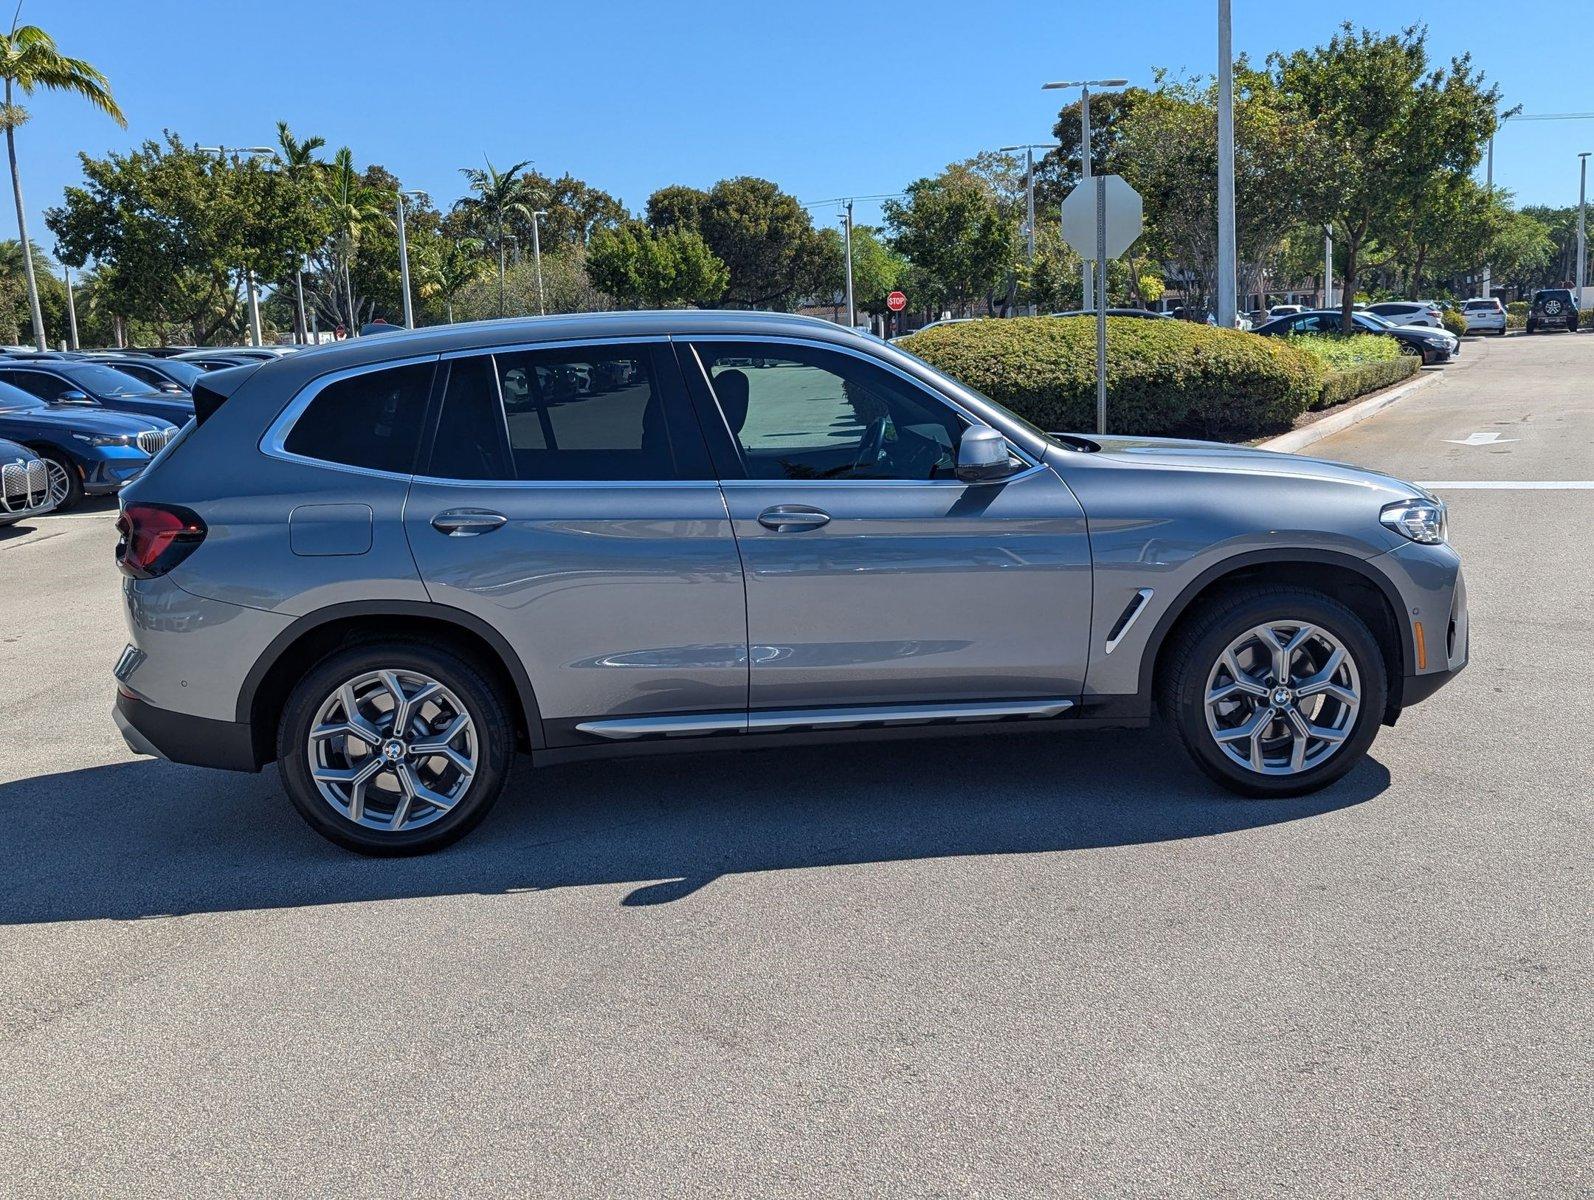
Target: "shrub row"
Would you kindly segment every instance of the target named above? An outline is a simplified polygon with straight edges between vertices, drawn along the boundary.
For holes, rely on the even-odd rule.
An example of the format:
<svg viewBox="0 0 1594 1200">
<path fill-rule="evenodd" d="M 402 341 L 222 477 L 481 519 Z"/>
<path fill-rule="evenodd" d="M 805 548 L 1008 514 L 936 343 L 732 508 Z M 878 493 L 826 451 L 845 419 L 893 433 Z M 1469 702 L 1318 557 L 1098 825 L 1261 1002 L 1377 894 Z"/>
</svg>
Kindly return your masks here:
<svg viewBox="0 0 1594 1200">
<path fill-rule="evenodd" d="M 1400 357 L 1400 348 L 1395 339 L 1377 334 L 1358 333 L 1348 336 L 1333 334 L 1314 334 L 1292 335 L 1289 340 L 1290 345 L 1309 354 L 1331 370 L 1340 369 L 1366 362 L 1391 360 Z"/>
<path fill-rule="evenodd" d="M 1174 320 L 1109 318 L 1107 368 L 1109 424 L 1113 432 L 1246 440 L 1287 429 L 1319 397 L 1324 370 L 1312 357 L 1283 340 Z M 1095 319 L 1037 317 L 980 321 L 934 327 L 903 340 L 902 346 L 1047 430 L 1091 430 L 1095 424 Z"/>
<path fill-rule="evenodd" d="M 1367 361 L 1327 372 L 1322 381 L 1317 399 L 1312 405 L 1312 409 L 1326 409 L 1399 382 L 1417 373 L 1420 368 L 1420 360 L 1413 356 L 1398 356 L 1388 359 Z M 1381 339 L 1392 343 L 1394 339 Z"/>
<path fill-rule="evenodd" d="M 1467 334 L 1467 323 L 1465 317 L 1456 311 L 1447 309 L 1442 312 L 1441 317 L 1442 325 L 1446 330 L 1459 338 Z"/>
</svg>

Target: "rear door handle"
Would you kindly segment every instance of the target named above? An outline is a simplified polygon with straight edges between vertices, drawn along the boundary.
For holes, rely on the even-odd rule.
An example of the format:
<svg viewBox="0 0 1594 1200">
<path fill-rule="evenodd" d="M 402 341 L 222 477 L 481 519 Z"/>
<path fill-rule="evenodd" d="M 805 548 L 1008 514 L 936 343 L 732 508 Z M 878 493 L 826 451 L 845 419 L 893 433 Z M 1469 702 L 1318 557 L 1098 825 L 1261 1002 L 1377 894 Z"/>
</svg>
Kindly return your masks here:
<svg viewBox="0 0 1594 1200">
<path fill-rule="evenodd" d="M 760 513 L 757 519 L 761 525 L 775 531 L 802 531 L 816 529 L 828 523 L 831 519 L 829 514 L 819 509 L 801 505 L 779 505 L 767 509 Z"/>
<path fill-rule="evenodd" d="M 450 537 L 474 536 L 491 532 L 506 524 L 508 517 L 495 511 L 475 509 L 453 509 L 438 514 L 431 519 L 431 526 Z"/>
</svg>

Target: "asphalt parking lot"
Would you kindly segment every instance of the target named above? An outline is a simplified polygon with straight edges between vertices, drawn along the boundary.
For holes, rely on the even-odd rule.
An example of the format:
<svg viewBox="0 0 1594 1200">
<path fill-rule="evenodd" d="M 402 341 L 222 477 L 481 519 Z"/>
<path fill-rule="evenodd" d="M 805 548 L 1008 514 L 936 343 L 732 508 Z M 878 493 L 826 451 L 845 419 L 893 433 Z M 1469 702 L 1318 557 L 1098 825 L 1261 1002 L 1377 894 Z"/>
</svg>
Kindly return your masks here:
<svg viewBox="0 0 1594 1200">
<path fill-rule="evenodd" d="M 344 854 L 305 829 L 268 773 L 238 777 L 131 757 L 110 721 L 111 667 L 123 643 L 109 504 L 0 532 L 0 668 L 9 688 L 0 767 L 0 1195 L 1167 1195 L 1564 1196 L 1589 1194 L 1591 1085 L 1590 802 L 1594 795 L 1593 683 L 1581 655 L 1594 638 L 1594 335 L 1470 340 L 1442 381 L 1309 451 L 1440 483 L 1467 566 L 1473 625 L 1472 668 L 1380 737 L 1368 762 L 1327 793 L 1281 804 L 1241 801 L 1212 790 L 1156 733 L 994 738 L 522 768 L 492 818 L 464 843 L 424 860 L 368 861 Z"/>
</svg>

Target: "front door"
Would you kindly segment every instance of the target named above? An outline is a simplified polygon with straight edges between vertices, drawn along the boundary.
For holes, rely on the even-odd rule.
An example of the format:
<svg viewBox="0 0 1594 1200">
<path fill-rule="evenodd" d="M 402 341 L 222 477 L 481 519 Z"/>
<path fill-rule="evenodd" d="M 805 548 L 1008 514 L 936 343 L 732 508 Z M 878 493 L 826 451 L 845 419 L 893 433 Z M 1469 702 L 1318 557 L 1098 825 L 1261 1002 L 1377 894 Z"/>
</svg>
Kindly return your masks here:
<svg viewBox="0 0 1594 1200">
<path fill-rule="evenodd" d="M 1084 679 L 1091 600 L 1090 559 L 1084 513 L 1066 485 L 1043 464 L 1024 463 L 1004 482 L 968 486 L 955 476 L 957 445 L 970 420 L 945 399 L 887 364 L 834 346 L 793 342 L 722 341 L 704 338 L 683 353 L 683 368 L 705 375 L 722 428 L 709 428 L 745 571 L 754 726 L 759 710 L 1009 700 L 1078 696 Z"/>
<path fill-rule="evenodd" d="M 615 720 L 628 717 L 666 718 L 637 728 L 650 732 L 703 732 L 740 727 L 748 696 L 742 570 L 725 506 L 668 342 L 632 341 L 466 355 L 443 360 L 448 372 L 427 456 L 411 488 L 405 516 L 410 542 L 431 600 L 473 612 L 503 633 L 527 668 L 550 745 L 634 734 Z M 709 714 L 698 729 L 681 715 Z"/>
</svg>

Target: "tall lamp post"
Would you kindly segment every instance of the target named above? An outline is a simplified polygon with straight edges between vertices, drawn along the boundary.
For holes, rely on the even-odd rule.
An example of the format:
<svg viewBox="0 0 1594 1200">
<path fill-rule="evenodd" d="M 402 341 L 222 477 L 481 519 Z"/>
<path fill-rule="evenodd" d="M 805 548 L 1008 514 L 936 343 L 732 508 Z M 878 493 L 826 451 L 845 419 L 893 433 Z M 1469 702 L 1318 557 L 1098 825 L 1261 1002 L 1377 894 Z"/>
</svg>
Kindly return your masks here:
<svg viewBox="0 0 1594 1200">
<path fill-rule="evenodd" d="M 852 247 L 853 221 L 853 200 L 847 199 L 844 203 L 841 219 L 844 237 L 845 285 L 845 297 L 848 319 L 848 328 L 855 330 L 857 326 L 856 317 Z"/>
<path fill-rule="evenodd" d="M 1529 121 L 1594 120 L 1594 112 L 1526 114 L 1522 110 L 1522 106 L 1518 105 L 1500 116 L 1497 127 L 1501 129 L 1508 120 Z M 1491 134 L 1487 145 L 1486 189 L 1492 198 L 1493 192 L 1494 135 Z M 1489 264 L 1484 264 L 1482 282 L 1484 298 L 1491 296 L 1491 273 Z"/>
<path fill-rule="evenodd" d="M 532 215 L 532 221 L 534 264 L 538 291 L 539 305 L 539 315 L 546 315 L 544 284 L 542 270 L 540 254 L 540 220 L 547 214 L 546 210 L 533 210 Z"/>
<path fill-rule="evenodd" d="M 259 348 L 263 342 L 256 281 L 251 267 L 246 265 L 244 270 L 251 338 L 251 344 Z M 232 150 L 235 165 L 241 155 L 259 158 L 276 158 L 276 150 L 271 147 L 245 147 Z M 228 151 L 224 146 L 211 147 L 195 147 L 198 152 L 212 155 L 224 161 Z"/>
<path fill-rule="evenodd" d="M 1218 325 L 1229 329 L 1235 325 L 1238 312 L 1237 289 L 1233 89 L 1233 68 L 1231 0 L 1218 0 L 1218 167 L 1217 190 L 1218 219 L 1217 242 L 1217 287 Z"/>
<path fill-rule="evenodd" d="M 397 227 L 401 272 L 401 284 L 404 326 L 413 330 L 414 323 L 407 241 L 405 214 L 405 196 L 425 198 L 427 193 L 417 190 L 406 191 L 401 189 L 397 194 Z"/>
<path fill-rule="evenodd" d="M 1332 223 L 1326 223 L 1323 227 L 1325 239 L 1324 248 L 1324 294 L 1322 308 L 1327 309 L 1334 308 L 1333 285 L 1333 250 Z"/>
<path fill-rule="evenodd" d="M 1588 206 L 1589 186 L 1589 151 L 1585 150 L 1578 157 L 1578 270 L 1575 275 L 1578 282 L 1578 308 L 1583 308 L 1583 286 L 1588 284 L 1589 268 Z"/>
<path fill-rule="evenodd" d="M 79 349 L 79 338 L 77 320 L 75 310 L 74 287 L 70 265 L 63 264 L 65 279 L 69 322 L 70 348 L 75 351 Z"/>
<path fill-rule="evenodd" d="M 1088 186 L 1092 177 L 1092 137 L 1089 106 L 1091 87 L 1119 87 L 1127 85 L 1127 79 L 1102 79 L 1100 80 L 1062 81 L 1043 84 L 1043 90 L 1068 89 L 1077 87 L 1081 89 L 1080 107 L 1082 128 L 1081 147 L 1081 186 Z M 1095 308 L 1091 261 L 1085 260 L 1082 270 L 1082 281 L 1085 309 L 1090 310 Z"/>
<path fill-rule="evenodd" d="M 1012 153 L 1021 149 L 1025 152 L 1026 236 L 1026 263 L 1032 269 L 1036 251 L 1036 227 L 1034 191 L 1034 150 L 1058 148 L 1061 143 L 1044 143 L 1009 146 L 999 148 L 1000 153 Z M 1027 306 L 1029 315 L 1036 315 L 1036 305 L 1032 302 Z"/>
</svg>

